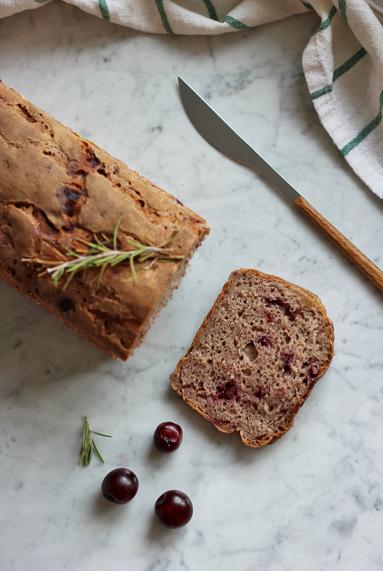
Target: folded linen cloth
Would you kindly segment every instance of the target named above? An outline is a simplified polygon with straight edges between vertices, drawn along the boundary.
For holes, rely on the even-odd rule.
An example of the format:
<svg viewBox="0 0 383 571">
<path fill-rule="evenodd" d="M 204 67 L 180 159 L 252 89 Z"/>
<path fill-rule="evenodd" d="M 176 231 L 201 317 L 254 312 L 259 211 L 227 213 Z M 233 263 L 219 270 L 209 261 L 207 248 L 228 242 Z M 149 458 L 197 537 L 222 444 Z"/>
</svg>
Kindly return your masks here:
<svg viewBox="0 0 383 571">
<path fill-rule="evenodd" d="M 320 21 L 303 54 L 303 67 L 310 94 L 321 121 L 342 154 L 358 176 L 379 196 L 383 198 L 383 13 L 383 0 L 148 0 L 63 0 L 90 13 L 115 23 L 152 33 L 212 35 L 237 31 L 246 31 L 256 26 L 312 10 L 319 15 Z M 0 0 L 0 17 L 4 17 L 25 9 L 37 8 L 51 0 Z"/>
</svg>

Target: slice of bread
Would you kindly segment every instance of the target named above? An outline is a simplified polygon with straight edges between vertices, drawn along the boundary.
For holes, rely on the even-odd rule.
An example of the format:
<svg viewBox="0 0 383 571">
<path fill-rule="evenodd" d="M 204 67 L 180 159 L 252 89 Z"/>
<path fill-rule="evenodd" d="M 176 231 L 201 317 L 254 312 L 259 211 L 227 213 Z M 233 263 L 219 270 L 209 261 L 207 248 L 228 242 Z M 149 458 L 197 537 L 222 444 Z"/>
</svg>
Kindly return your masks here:
<svg viewBox="0 0 383 571">
<path fill-rule="evenodd" d="M 272 443 L 291 428 L 296 414 L 307 398 L 317 380 L 326 372 L 332 359 L 334 341 L 333 326 L 322 303 L 317 296 L 302 288 L 277 277 L 265 274 L 253 269 L 240 269 L 232 273 L 196 335 L 191 347 L 187 353 L 179 362 L 171 378 L 173 389 L 194 409 L 212 423 L 218 430 L 228 433 L 238 431 L 244 444 L 253 447 L 259 447 Z"/>
</svg>

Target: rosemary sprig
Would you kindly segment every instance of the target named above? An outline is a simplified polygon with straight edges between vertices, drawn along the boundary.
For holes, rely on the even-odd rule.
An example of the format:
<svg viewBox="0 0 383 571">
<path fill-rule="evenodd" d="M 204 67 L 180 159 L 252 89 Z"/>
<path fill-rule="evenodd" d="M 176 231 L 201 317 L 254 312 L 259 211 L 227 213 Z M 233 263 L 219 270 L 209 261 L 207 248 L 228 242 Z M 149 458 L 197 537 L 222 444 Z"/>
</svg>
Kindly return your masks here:
<svg viewBox="0 0 383 571">
<path fill-rule="evenodd" d="M 38 258 L 31 259 L 25 258 L 21 261 L 40 264 L 45 267 L 44 271 L 46 271 L 51 277 L 56 286 L 57 286 L 65 274 L 67 278 L 63 287 L 64 291 L 77 273 L 93 268 L 99 268 L 98 282 L 99 284 L 108 267 L 113 267 L 124 262 L 129 262 L 130 269 L 135 282 L 139 281 L 138 280 L 136 268 L 136 263 L 143 263 L 149 260 L 159 260 L 163 259 L 172 260 L 176 260 L 183 259 L 183 256 L 175 255 L 164 245 L 160 247 L 147 245 L 132 239 L 127 240 L 130 248 L 126 250 L 119 249 L 118 244 L 118 237 L 121 221 L 121 217 L 114 228 L 112 240 L 103 234 L 99 236 L 95 234 L 93 241 L 89 241 L 78 239 L 78 242 L 84 247 L 76 250 L 70 249 L 65 252 L 68 259 L 63 261 L 55 260 L 46 260 Z"/>
<path fill-rule="evenodd" d="M 88 466 L 91 462 L 93 451 L 95 453 L 101 463 L 103 464 L 104 460 L 101 454 L 96 445 L 92 435 L 96 435 L 104 437 L 111 438 L 111 436 L 109 435 L 94 431 L 90 429 L 88 417 L 85 416 L 83 421 L 82 444 L 80 452 L 79 464 L 83 466 Z"/>
</svg>

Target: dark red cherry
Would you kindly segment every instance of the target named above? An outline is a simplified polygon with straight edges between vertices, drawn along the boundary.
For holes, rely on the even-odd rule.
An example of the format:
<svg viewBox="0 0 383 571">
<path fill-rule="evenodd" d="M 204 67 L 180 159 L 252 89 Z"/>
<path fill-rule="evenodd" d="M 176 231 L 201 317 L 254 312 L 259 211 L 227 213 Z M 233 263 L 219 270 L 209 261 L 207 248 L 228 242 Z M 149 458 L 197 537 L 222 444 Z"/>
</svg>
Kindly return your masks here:
<svg viewBox="0 0 383 571">
<path fill-rule="evenodd" d="M 133 499 L 137 492 L 139 483 L 135 474 L 130 470 L 126 468 L 117 468 L 108 473 L 103 480 L 101 489 L 104 497 L 105 498 L 110 501 L 117 504 L 123 504 L 127 503 Z"/>
<path fill-rule="evenodd" d="M 189 497 L 183 492 L 176 490 L 170 490 L 163 493 L 157 500 L 155 504 L 155 514 L 163 526 L 170 528 L 178 528 L 182 527 L 188 523 L 192 517 L 193 513 L 193 506 Z"/>
<path fill-rule="evenodd" d="M 182 428 L 178 425 L 172 422 L 164 422 L 158 425 L 154 433 L 153 439 L 155 445 L 160 451 L 168 453 L 173 451 L 177 449 L 180 445 L 182 441 L 183 433 Z"/>
</svg>

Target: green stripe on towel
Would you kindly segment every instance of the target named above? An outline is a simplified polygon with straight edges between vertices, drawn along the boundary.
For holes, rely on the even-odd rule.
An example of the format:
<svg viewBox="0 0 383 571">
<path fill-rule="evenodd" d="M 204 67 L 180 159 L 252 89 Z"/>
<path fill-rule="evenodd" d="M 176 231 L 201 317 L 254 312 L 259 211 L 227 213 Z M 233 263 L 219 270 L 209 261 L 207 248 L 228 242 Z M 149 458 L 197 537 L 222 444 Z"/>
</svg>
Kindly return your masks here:
<svg viewBox="0 0 383 571">
<path fill-rule="evenodd" d="M 333 87 L 332 84 L 331 84 L 317 90 L 311 93 L 310 94 L 312 100 L 316 99 L 332 91 Z"/>
<path fill-rule="evenodd" d="M 161 21 L 164 29 L 167 33 L 172 34 L 173 34 L 173 31 L 169 22 L 165 9 L 163 0 L 155 0 L 155 3 L 160 16 Z"/>
<path fill-rule="evenodd" d="M 215 7 L 212 1 L 210 0 L 202 0 L 204 3 L 208 12 L 209 18 L 214 20 L 218 22 L 218 18 L 217 13 Z"/>
<path fill-rule="evenodd" d="M 251 28 L 250 27 L 236 19 L 230 16 L 226 16 L 224 20 L 224 22 L 228 24 L 232 27 L 238 30 L 248 30 Z"/>
<path fill-rule="evenodd" d="M 106 0 L 98 0 L 98 5 L 103 18 L 107 20 L 111 19 L 110 18 L 109 10 L 107 5 Z"/>
<path fill-rule="evenodd" d="M 326 19 L 322 21 L 318 29 L 318 31 L 322 31 L 329 27 L 333 18 L 337 12 L 336 8 L 333 6 L 330 11 Z"/>
<path fill-rule="evenodd" d="M 346 8 L 346 0 L 339 0 L 338 2 L 339 8 L 339 12 L 342 18 L 346 21 L 347 21 Z"/>
<path fill-rule="evenodd" d="M 367 53 L 365 49 L 361 48 L 340 66 L 334 70 L 331 84 L 317 90 L 311 93 L 310 95 L 312 99 L 316 99 L 319 97 L 332 91 L 334 82 L 345 73 L 357 64 Z"/>
<path fill-rule="evenodd" d="M 367 53 L 365 49 L 361 48 L 343 64 L 336 69 L 335 70 L 333 76 L 333 81 L 335 81 L 345 73 L 357 64 Z"/>
<path fill-rule="evenodd" d="M 306 7 L 308 9 L 313 9 L 312 5 L 309 3 L 303 0 L 301 0 L 302 3 L 304 7 Z"/>
<path fill-rule="evenodd" d="M 342 156 L 345 156 L 356 147 L 377 127 L 378 127 L 382 120 L 383 98 L 383 90 L 380 95 L 379 102 L 379 111 L 373 120 L 360 131 L 356 137 L 355 137 L 341 149 Z"/>
</svg>

